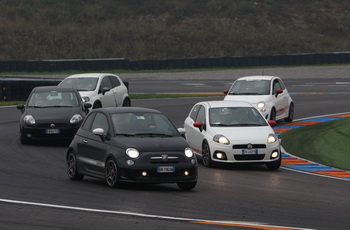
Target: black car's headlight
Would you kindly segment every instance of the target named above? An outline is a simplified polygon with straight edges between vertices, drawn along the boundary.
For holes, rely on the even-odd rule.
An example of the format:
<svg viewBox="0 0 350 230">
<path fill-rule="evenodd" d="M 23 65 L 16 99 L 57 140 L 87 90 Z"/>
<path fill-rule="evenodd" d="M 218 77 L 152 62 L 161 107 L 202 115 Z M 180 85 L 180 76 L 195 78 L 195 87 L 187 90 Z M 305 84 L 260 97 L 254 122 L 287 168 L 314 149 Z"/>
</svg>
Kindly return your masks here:
<svg viewBox="0 0 350 230">
<path fill-rule="evenodd" d="M 74 114 L 70 120 L 70 123 L 73 124 L 78 123 L 83 120 L 82 116 L 79 114 L 75 114 L 75 116 Z"/>
<path fill-rule="evenodd" d="M 187 147 L 184 152 L 185 152 L 185 155 L 189 158 L 193 157 L 193 155 L 194 155 L 192 150 L 188 147 Z"/>
<path fill-rule="evenodd" d="M 23 120 L 24 120 L 25 123 L 30 125 L 34 125 L 36 123 L 35 120 L 32 115 L 26 115 Z"/>
<path fill-rule="evenodd" d="M 229 145 L 230 143 L 230 141 L 223 135 L 217 134 L 219 135 L 215 135 L 213 138 L 213 142 L 214 141 L 221 144 Z"/>
<path fill-rule="evenodd" d="M 136 149 L 132 148 L 128 148 L 126 151 L 126 153 L 130 158 L 134 158 L 134 159 L 139 157 L 139 151 Z"/>
</svg>

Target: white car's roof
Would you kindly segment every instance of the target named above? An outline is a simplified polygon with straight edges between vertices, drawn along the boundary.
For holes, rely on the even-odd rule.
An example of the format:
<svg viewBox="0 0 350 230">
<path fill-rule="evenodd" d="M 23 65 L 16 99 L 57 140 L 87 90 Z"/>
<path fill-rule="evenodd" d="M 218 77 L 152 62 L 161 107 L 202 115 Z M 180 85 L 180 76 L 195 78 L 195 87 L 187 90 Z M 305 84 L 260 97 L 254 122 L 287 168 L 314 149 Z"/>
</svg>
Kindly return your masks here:
<svg viewBox="0 0 350 230">
<path fill-rule="evenodd" d="M 113 75 L 115 74 L 103 73 L 85 73 L 83 74 L 76 74 L 68 76 L 67 78 L 97 78 L 107 75 Z"/>
<path fill-rule="evenodd" d="M 212 108 L 229 107 L 253 107 L 250 103 L 242 101 L 239 101 L 231 100 L 229 101 L 208 101 L 200 102 L 208 105 L 208 106 Z"/>
<path fill-rule="evenodd" d="M 263 75 L 261 76 L 250 76 L 242 77 L 236 80 L 270 80 L 274 78 L 279 78 L 275 76 L 267 76 Z"/>
</svg>

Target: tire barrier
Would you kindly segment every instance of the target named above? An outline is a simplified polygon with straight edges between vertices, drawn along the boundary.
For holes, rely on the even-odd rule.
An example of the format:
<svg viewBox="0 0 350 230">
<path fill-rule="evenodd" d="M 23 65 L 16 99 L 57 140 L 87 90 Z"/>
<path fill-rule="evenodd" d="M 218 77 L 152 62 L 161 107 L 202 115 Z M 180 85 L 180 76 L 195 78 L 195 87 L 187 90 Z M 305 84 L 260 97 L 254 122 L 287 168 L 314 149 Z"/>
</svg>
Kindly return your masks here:
<svg viewBox="0 0 350 230">
<path fill-rule="evenodd" d="M 262 56 L 223 57 L 211 58 L 168 59 L 156 60 L 130 60 L 122 58 L 98 59 L 81 59 L 53 60 L 49 60 L 7 61 L 0 61 L 0 72 L 52 72 L 72 70 L 87 71 L 93 71 L 116 70 L 120 69 L 129 70 L 153 70 L 176 69 L 188 69 L 211 68 L 223 68 L 246 67 L 271 66 L 315 65 L 328 64 L 345 64 L 350 63 L 350 52 L 342 52 L 338 53 L 303 54 L 280 55 Z"/>
</svg>

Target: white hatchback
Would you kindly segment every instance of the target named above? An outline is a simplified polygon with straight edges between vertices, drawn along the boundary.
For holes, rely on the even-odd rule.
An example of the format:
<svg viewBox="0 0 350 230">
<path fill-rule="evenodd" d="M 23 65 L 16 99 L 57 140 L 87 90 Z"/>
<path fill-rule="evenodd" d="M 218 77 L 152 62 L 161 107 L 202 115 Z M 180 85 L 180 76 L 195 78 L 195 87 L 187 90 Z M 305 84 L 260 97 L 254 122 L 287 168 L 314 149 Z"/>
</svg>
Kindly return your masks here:
<svg viewBox="0 0 350 230">
<path fill-rule="evenodd" d="M 59 86 L 72 87 L 77 89 L 81 96 L 84 102 L 91 104 L 93 109 L 97 108 L 108 107 L 113 107 L 130 106 L 131 104 L 130 98 L 128 92 L 128 87 L 124 83 L 118 76 L 114 74 L 104 73 L 89 73 L 85 74 L 78 74 L 72 75 L 67 77 L 59 83 Z"/>
<path fill-rule="evenodd" d="M 226 95 L 224 101 L 229 100 L 246 101 L 250 103 L 260 111 L 267 120 L 275 120 L 275 121 L 283 119 L 288 122 L 292 122 L 294 115 L 294 103 L 287 90 L 284 84 L 280 78 L 275 76 L 250 76 L 248 77 L 243 77 L 236 80 L 232 85 L 229 90 L 225 90 L 224 92 Z"/>
<path fill-rule="evenodd" d="M 231 101 L 207 101 L 201 102 L 194 105 L 184 123 L 185 137 L 193 151 L 202 158 L 204 166 L 212 166 L 215 162 L 228 163 L 251 163 L 266 164 L 268 169 L 273 170 L 278 169 L 281 164 L 281 148 L 280 141 L 274 132 L 270 125 L 276 124 L 276 121 L 267 121 L 256 108 L 247 102 Z"/>
</svg>

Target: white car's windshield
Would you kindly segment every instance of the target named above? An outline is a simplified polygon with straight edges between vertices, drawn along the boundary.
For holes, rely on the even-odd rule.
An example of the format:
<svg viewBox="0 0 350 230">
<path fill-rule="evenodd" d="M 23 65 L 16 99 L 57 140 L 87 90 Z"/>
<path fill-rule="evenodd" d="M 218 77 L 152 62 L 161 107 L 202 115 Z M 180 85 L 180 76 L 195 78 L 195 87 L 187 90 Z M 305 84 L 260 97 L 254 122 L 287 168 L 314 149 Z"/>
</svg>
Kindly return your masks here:
<svg viewBox="0 0 350 230">
<path fill-rule="evenodd" d="M 116 133 L 116 135 L 133 136 L 147 135 L 148 136 L 179 136 L 178 132 L 174 126 L 163 114 L 155 113 L 118 113 L 112 115 L 112 120 Z"/>
<path fill-rule="evenodd" d="M 71 92 L 67 92 L 49 91 L 51 92 L 47 92 L 33 93 L 29 99 L 27 106 L 32 107 L 44 108 L 45 107 L 72 107 L 79 106 L 79 102 L 77 97 L 75 93 Z"/>
<path fill-rule="evenodd" d="M 234 83 L 228 94 L 231 95 L 269 95 L 270 93 L 270 81 L 268 80 L 257 80 L 253 79 L 255 80 L 239 80 Z"/>
<path fill-rule="evenodd" d="M 81 77 L 83 78 L 66 78 L 58 85 L 66 87 L 71 87 L 75 88 L 79 91 L 94 91 L 96 88 L 98 80 L 98 78 L 87 78 Z"/>
<path fill-rule="evenodd" d="M 251 107 L 223 107 L 219 108 L 209 108 L 209 114 L 210 126 L 219 126 L 223 127 L 240 126 L 264 126 L 268 125 L 266 121 L 262 116 L 255 108 Z"/>
</svg>

